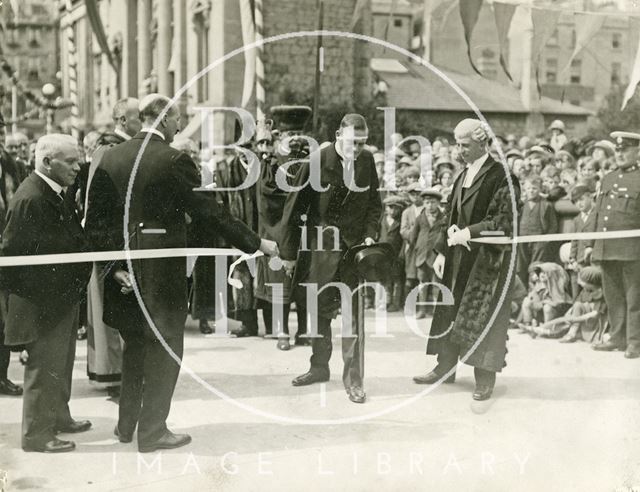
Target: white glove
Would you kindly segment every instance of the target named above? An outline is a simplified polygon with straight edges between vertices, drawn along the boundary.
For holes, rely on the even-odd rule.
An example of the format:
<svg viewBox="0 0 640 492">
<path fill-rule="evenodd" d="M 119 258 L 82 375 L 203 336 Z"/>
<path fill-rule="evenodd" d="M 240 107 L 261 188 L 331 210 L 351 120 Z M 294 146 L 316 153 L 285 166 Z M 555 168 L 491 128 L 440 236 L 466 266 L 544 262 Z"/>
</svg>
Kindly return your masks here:
<svg viewBox="0 0 640 492">
<path fill-rule="evenodd" d="M 468 228 L 460 230 L 459 229 L 449 236 L 448 241 L 447 240 L 449 246 L 461 245 L 466 247 L 470 251 L 471 249 L 468 243 L 470 239 L 470 232 Z"/>
</svg>

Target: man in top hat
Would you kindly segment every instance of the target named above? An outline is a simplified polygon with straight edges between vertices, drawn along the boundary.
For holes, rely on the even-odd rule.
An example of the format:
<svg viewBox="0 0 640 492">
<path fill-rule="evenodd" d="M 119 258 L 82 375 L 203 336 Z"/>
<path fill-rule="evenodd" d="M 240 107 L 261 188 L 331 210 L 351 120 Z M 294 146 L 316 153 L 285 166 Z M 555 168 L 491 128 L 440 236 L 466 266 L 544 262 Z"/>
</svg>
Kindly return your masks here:
<svg viewBox="0 0 640 492">
<path fill-rule="evenodd" d="M 604 293 L 609 309 L 610 337 L 608 341 L 594 345 L 594 349 L 607 351 L 624 350 L 626 358 L 634 359 L 640 357 L 640 238 L 596 239 L 591 258 L 602 267 Z M 608 232 L 640 229 L 640 170 L 638 166 L 638 156 L 640 140 L 640 134 L 636 133 L 618 131 L 610 134 L 616 145 L 615 155 L 618 169 L 605 175 L 602 180 L 596 206 L 596 232 Z"/>
<path fill-rule="evenodd" d="M 318 337 L 312 339 L 311 367 L 308 372 L 294 379 L 292 385 L 300 386 L 329 380 L 329 361 L 332 353 L 331 320 L 337 315 L 340 302 L 338 289 L 333 287 L 320 290 L 329 283 L 342 282 L 352 290 L 356 288 L 358 280 L 353 262 L 343 259 L 350 248 L 362 244 L 372 244 L 379 231 L 382 205 L 378 189 L 378 179 L 372 154 L 364 149 L 368 134 L 368 128 L 364 117 L 358 114 L 346 114 L 336 132 L 336 141 L 320 149 L 320 171 L 322 186 L 329 189 L 321 192 L 309 186 L 310 162 L 303 162 L 293 184 L 303 189 L 288 194 L 282 218 L 281 254 L 288 272 L 293 272 L 300 249 L 294 281 L 315 284 L 319 292 L 317 303 Z M 343 382 L 351 401 L 364 404 L 366 397 L 363 387 L 363 358 L 361 342 L 358 338 L 358 295 L 352 295 L 352 332 L 341 340 L 344 365 Z M 301 249 L 300 225 L 309 230 L 307 247 Z M 346 178 L 349 174 L 362 191 L 356 191 L 347 186 Z"/>
<path fill-rule="evenodd" d="M 511 176 L 515 196 L 512 195 L 507 173 L 501 164 L 492 159 L 488 151 L 488 135 L 482 123 L 475 119 L 465 119 L 456 126 L 454 133 L 461 157 L 467 165 L 455 182 L 449 200 L 449 211 L 441 234 L 434 248 L 438 254 L 432 265 L 436 274 L 453 294 L 454 305 L 436 305 L 427 348 L 427 354 L 437 355 L 437 366 L 427 375 L 414 377 L 416 384 L 433 384 L 442 380 L 448 383 L 455 382 L 455 370 L 459 357 L 466 357 L 465 363 L 474 366 L 476 387 L 472 397 L 476 400 L 485 400 L 491 397 L 497 373 L 505 366 L 507 332 L 509 321 L 514 275 L 508 276 L 512 247 L 469 243 L 470 239 L 497 232 L 508 236 L 512 235 L 514 216 L 513 204 L 519 204 L 519 186 L 516 178 Z"/>
</svg>

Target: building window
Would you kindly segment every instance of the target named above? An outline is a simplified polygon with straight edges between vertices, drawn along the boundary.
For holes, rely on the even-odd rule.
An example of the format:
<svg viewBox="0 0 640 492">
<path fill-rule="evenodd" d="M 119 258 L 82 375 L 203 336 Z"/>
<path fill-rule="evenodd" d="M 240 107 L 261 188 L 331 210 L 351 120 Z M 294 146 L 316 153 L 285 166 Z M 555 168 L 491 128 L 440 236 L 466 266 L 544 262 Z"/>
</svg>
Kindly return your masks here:
<svg viewBox="0 0 640 492">
<path fill-rule="evenodd" d="M 554 29 L 554 30 L 547 42 L 547 45 L 552 46 L 557 46 L 558 44 L 558 29 Z"/>
<path fill-rule="evenodd" d="M 621 33 L 613 33 L 612 36 L 612 49 L 617 50 L 621 48 L 621 40 L 622 38 Z"/>
<path fill-rule="evenodd" d="M 611 66 L 611 85 L 616 85 L 620 83 L 620 81 L 621 63 L 617 62 L 613 62 Z"/>
<path fill-rule="evenodd" d="M 38 47 L 40 44 L 40 34 L 39 29 L 35 28 L 32 28 L 29 32 L 29 46 L 32 47 Z"/>
<path fill-rule="evenodd" d="M 395 20 L 394 18 L 394 27 L 398 27 L 399 28 L 403 27 L 403 20 L 401 19 L 396 18 Z"/>
<path fill-rule="evenodd" d="M 36 82 L 40 80 L 40 76 L 38 67 L 39 65 L 37 59 L 33 58 L 29 59 L 27 75 L 27 79 L 31 82 Z"/>
<path fill-rule="evenodd" d="M 555 58 L 548 58 L 546 61 L 546 70 L 545 77 L 546 83 L 557 83 L 557 72 L 558 60 Z"/>
<path fill-rule="evenodd" d="M 574 59 L 571 61 L 570 74 L 570 84 L 581 84 L 581 59 Z"/>
</svg>

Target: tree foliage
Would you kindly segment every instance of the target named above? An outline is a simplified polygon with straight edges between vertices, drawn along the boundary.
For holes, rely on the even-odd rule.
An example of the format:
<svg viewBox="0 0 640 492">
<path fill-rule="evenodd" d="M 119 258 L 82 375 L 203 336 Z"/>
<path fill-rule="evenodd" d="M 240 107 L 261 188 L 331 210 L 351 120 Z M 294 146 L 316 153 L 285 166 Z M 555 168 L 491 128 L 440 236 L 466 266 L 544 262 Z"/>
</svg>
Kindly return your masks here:
<svg viewBox="0 0 640 492">
<path fill-rule="evenodd" d="M 640 91 L 636 90 L 635 94 L 628 103 L 623 112 L 621 109 L 625 88 L 622 86 L 614 86 L 604 99 L 602 105 L 598 111 L 597 116 L 599 120 L 601 128 L 600 130 L 601 134 L 596 136 L 602 138 L 608 136 L 611 132 L 620 130 L 625 131 L 640 132 Z"/>
</svg>

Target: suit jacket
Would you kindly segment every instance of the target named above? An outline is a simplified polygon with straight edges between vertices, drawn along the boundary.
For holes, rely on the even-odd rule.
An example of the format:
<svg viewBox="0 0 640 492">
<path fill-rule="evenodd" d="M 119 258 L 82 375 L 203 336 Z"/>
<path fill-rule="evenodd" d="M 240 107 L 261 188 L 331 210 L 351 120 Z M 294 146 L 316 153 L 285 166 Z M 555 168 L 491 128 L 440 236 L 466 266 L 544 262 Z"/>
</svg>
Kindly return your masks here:
<svg viewBox="0 0 640 492">
<path fill-rule="evenodd" d="M 64 314 L 84 297 L 91 270 L 91 264 L 70 263 L 4 268 L 2 274 L 2 288 L 9 294 L 8 315 L 5 330 L 6 343 L 10 345 L 21 345 L 35 341 L 43 330 L 53 327 Z M 10 204 L 7 216 L 7 224 L 2 237 L 2 256 L 69 253 L 88 251 L 88 245 L 71 199 L 63 202 L 41 177 L 33 172 L 19 187 Z"/>
<path fill-rule="evenodd" d="M 591 232 L 595 231 L 595 225 L 596 227 L 595 218 L 596 214 L 594 208 L 592 208 L 589 213 L 586 220 L 583 220 L 580 214 L 573 218 L 574 232 L 580 233 L 585 232 Z M 593 248 L 594 240 L 573 240 L 571 243 L 570 258 L 574 259 L 580 263 L 583 263 L 583 260 L 585 249 L 589 247 Z"/>
<path fill-rule="evenodd" d="M 281 223 L 282 231 L 280 249 L 282 258 L 290 260 L 296 259 L 300 244 L 300 226 L 305 223 L 310 234 L 315 234 L 317 226 L 327 227 L 332 226 L 337 228 L 340 234 L 340 242 L 346 249 L 360 243 L 367 237 L 377 238 L 382 208 L 382 203 L 378 191 L 378 179 L 372 154 L 364 149 L 355 161 L 355 184 L 359 187 L 368 187 L 368 191 L 353 191 L 348 189 L 344 182 L 342 162 L 333 144 L 320 149 L 320 165 L 321 187 L 329 187 L 328 191 L 318 192 L 308 185 L 299 191 L 290 193 L 286 200 Z M 294 186 L 303 186 L 310 177 L 310 162 L 304 162 L 295 178 Z M 302 214 L 307 214 L 307 220 L 303 223 L 300 219 Z M 325 244 L 332 246 L 332 241 Z"/>
<path fill-rule="evenodd" d="M 416 268 L 426 264 L 427 266 L 432 267 L 434 261 L 436 256 L 435 245 L 440 236 L 441 231 L 444 226 L 442 213 L 438 211 L 435 215 L 435 221 L 433 225 L 430 225 L 427 216 L 426 210 L 424 208 L 421 213 L 416 219 L 411 238 L 411 243 L 414 249 L 415 261 Z"/>
<path fill-rule="evenodd" d="M 130 235 L 130 249 L 183 248 L 187 246 L 187 228 L 185 213 L 216 232 L 210 236 L 223 235 L 234 245 L 245 252 L 254 252 L 260 247 L 260 238 L 245 225 L 232 217 L 217 203 L 213 193 L 195 190 L 201 185 L 197 166 L 186 154 L 172 148 L 159 135 L 151 134 L 145 148 L 143 147 L 147 132 L 141 132 L 130 140 L 107 149 L 101 159 L 90 184 L 85 228 L 93 247 L 102 250 L 119 250 L 124 248 L 124 230 Z M 166 338 L 182 335 L 187 312 L 186 258 L 165 258 L 133 261 L 133 271 L 145 308 L 161 335 Z M 112 274 L 118 269 L 128 269 L 125 262 L 106 266 L 104 286 L 104 322 L 120 330 L 142 330 L 149 336 L 154 336 L 133 292 L 124 296 Z M 134 164 L 139 155 L 140 160 L 133 182 L 130 198 L 128 223 L 124 223 L 127 192 Z"/>
<path fill-rule="evenodd" d="M 378 189 L 378 179 L 372 154 L 364 149 L 355 161 L 354 183 L 367 191 L 351 191 L 345 184 L 341 160 L 333 144 L 320 149 L 320 185 L 327 190 L 320 193 L 307 184 L 310 174 L 310 162 L 303 162 L 294 180 L 294 186 L 305 186 L 299 191 L 290 193 L 286 200 L 281 223 L 280 252 L 283 259 L 292 260 L 297 258 L 301 240 L 301 226 L 305 227 L 307 239 L 305 246 L 307 252 L 301 251 L 293 282 L 305 281 L 316 284 L 320 288 L 336 279 L 337 274 L 342 282 L 353 288 L 358 282 L 352 263 L 344 260 L 345 252 L 354 245 L 361 244 L 367 236 L 376 239 L 379 231 L 382 204 Z M 324 290 L 319 296 L 318 303 L 320 316 L 331 317 L 338 311 L 333 293 Z M 302 221 L 301 216 L 306 214 L 306 221 Z"/>
</svg>

